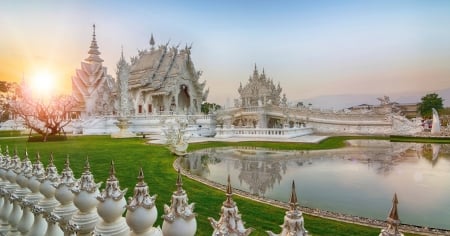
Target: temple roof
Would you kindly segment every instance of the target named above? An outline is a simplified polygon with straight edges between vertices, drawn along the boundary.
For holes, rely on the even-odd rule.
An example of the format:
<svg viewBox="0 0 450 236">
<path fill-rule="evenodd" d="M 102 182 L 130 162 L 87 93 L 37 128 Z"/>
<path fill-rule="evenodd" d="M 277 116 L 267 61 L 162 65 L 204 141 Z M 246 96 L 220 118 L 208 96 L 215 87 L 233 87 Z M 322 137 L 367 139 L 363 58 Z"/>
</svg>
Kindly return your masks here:
<svg viewBox="0 0 450 236">
<path fill-rule="evenodd" d="M 139 50 L 138 55 L 131 59 L 132 66 L 130 72 L 129 85 L 131 89 L 136 87 L 151 89 L 149 90 L 167 89 L 174 83 L 170 79 L 179 78 L 196 82 L 199 80 L 200 73 L 196 71 L 190 57 L 190 47 L 186 46 L 183 50 L 176 46 L 168 46 L 168 43 L 164 45 L 160 45 L 155 48 L 155 41 L 152 34 L 150 41 L 151 48 L 148 50 Z M 196 88 L 199 92 L 203 91 L 204 84 L 194 83 L 197 87 Z"/>
<path fill-rule="evenodd" d="M 245 86 L 240 85 L 238 91 L 242 99 L 251 99 L 253 103 L 257 103 L 257 101 L 263 98 L 271 101 L 275 105 L 279 105 L 280 96 L 282 89 L 279 82 L 277 86 L 273 83 L 273 80 L 267 77 L 263 68 L 261 75 L 257 68 L 256 64 L 252 75 Z M 252 104 L 255 105 L 257 104 Z"/>
<path fill-rule="evenodd" d="M 95 23 L 93 26 L 93 33 L 92 38 L 93 36 L 91 43 L 90 48 L 88 52 L 89 56 L 84 60 L 88 62 L 93 62 L 102 63 L 104 60 L 99 57 L 100 53 L 101 54 L 98 49 L 99 49 L 98 45 L 97 44 L 95 30 Z"/>
</svg>

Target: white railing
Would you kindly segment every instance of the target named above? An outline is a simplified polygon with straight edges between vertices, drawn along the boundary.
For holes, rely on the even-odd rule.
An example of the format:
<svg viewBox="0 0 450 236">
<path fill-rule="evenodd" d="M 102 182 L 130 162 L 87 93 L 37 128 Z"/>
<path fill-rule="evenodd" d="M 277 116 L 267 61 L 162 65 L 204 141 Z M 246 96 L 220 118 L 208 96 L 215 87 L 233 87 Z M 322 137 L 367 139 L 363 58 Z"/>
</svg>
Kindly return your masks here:
<svg viewBox="0 0 450 236">
<path fill-rule="evenodd" d="M 216 128 L 216 135 L 215 137 L 219 138 L 242 137 L 254 137 L 275 138 L 292 138 L 310 134 L 313 132 L 312 128 L 307 127 L 297 128 L 240 128 L 232 127 L 230 128 Z"/>
</svg>

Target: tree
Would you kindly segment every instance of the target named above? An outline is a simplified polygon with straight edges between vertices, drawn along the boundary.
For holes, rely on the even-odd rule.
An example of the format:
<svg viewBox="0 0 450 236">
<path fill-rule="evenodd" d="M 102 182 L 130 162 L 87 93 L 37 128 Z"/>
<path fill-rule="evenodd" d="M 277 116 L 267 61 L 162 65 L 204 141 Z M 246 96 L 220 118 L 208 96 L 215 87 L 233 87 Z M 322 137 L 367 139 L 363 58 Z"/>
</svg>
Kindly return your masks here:
<svg viewBox="0 0 450 236">
<path fill-rule="evenodd" d="M 0 122 L 3 122 L 9 119 L 11 114 L 11 111 L 9 102 L 10 100 L 15 98 L 17 93 L 17 89 L 18 87 L 16 83 L 14 82 L 0 81 Z"/>
<path fill-rule="evenodd" d="M 215 103 L 211 103 L 205 102 L 201 104 L 201 112 L 205 114 L 210 114 L 208 113 L 216 111 L 221 108 L 221 106 Z"/>
<path fill-rule="evenodd" d="M 434 93 L 430 93 L 421 98 L 421 102 L 418 107 L 418 109 L 423 118 L 427 118 L 431 117 L 432 113 L 432 108 L 436 108 L 434 109 L 439 110 L 443 109 L 443 100 L 438 94 Z"/>
<path fill-rule="evenodd" d="M 49 98 L 47 101 L 42 99 L 36 99 L 26 96 L 16 99 L 18 100 L 11 101 L 11 111 L 24 122 L 24 125 L 42 136 L 44 143 L 49 136 L 53 136 L 64 133 L 64 127 L 68 125 L 71 121 L 69 115 L 70 111 L 76 104 L 75 99 L 71 96 L 62 95 Z"/>
</svg>

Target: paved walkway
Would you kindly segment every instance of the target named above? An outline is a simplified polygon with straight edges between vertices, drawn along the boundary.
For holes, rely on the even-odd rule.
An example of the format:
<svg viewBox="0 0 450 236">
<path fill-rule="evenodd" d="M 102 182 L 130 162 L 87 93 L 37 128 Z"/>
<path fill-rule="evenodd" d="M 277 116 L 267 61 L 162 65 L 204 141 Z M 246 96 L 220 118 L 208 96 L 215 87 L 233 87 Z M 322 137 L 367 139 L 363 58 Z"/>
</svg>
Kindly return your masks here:
<svg viewBox="0 0 450 236">
<path fill-rule="evenodd" d="M 294 138 L 268 138 L 254 137 L 256 138 L 250 137 L 239 137 L 225 138 L 203 137 L 191 137 L 188 141 L 189 143 L 210 142 L 214 141 L 223 142 L 234 142 L 255 141 L 278 142 L 285 142 L 308 143 L 318 143 L 330 136 L 307 135 L 298 137 Z M 158 144 L 163 144 L 162 137 L 161 135 L 151 135 L 148 137 L 149 143 Z"/>
</svg>

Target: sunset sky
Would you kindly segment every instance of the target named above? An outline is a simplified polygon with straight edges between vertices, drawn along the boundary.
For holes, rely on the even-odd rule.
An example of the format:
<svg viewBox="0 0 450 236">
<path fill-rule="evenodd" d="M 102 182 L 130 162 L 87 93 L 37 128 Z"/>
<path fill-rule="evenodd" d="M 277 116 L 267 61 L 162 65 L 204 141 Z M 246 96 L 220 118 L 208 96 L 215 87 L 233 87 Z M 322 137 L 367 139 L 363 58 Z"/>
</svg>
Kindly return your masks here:
<svg viewBox="0 0 450 236">
<path fill-rule="evenodd" d="M 349 94 L 371 94 L 388 95 L 393 93 L 413 91 L 431 91 L 450 87 L 450 1 L 441 0 L 375 1 L 216 1 L 89 1 L 85 0 L 67 1 L 38 1 L 6 0 L 0 2 L 0 80 L 20 81 L 23 75 L 30 81 L 38 72 L 52 74 L 57 80 L 56 87 L 65 92 L 71 91 L 71 77 L 80 66 L 80 61 L 86 57 L 92 36 L 92 24 L 96 24 L 97 41 L 109 74 L 114 76 L 122 45 L 127 58 L 137 54 L 137 49 L 149 48 L 149 39 L 152 32 L 157 44 L 165 44 L 169 39 L 171 45 L 192 45 L 192 57 L 197 70 L 203 70 L 202 78 L 210 89 L 209 101 L 221 104 L 238 97 L 237 89 L 240 82 L 245 84 L 256 62 L 259 68 L 265 68 L 266 74 L 281 85 L 289 100 L 299 100 L 322 95 Z"/>
</svg>

